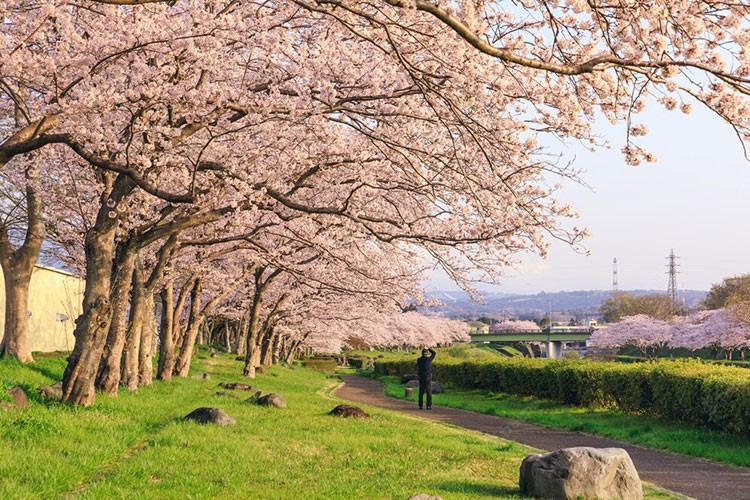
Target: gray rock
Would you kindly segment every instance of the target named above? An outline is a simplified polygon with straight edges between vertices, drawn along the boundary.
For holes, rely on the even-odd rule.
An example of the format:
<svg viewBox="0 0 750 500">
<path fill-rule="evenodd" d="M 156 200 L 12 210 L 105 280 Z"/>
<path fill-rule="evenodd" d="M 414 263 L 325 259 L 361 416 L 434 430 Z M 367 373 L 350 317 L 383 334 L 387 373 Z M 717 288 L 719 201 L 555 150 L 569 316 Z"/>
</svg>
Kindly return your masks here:
<svg viewBox="0 0 750 500">
<path fill-rule="evenodd" d="M 236 420 L 227 414 L 222 410 L 218 408 L 204 407 L 196 409 L 183 418 L 187 420 L 193 420 L 198 423 L 203 424 L 207 424 L 209 423 L 221 426 L 232 425 L 236 424 Z"/>
<path fill-rule="evenodd" d="M 261 396 L 257 398 L 257 404 L 264 406 L 274 407 L 279 408 L 286 408 L 287 404 L 284 398 L 280 394 L 272 393 L 267 395 Z"/>
<path fill-rule="evenodd" d="M 344 418 L 369 418 L 370 415 L 360 408 L 355 406 L 345 405 L 337 405 L 328 415 L 343 417 Z"/>
<path fill-rule="evenodd" d="M 251 385 L 243 383 L 234 383 L 222 382 L 218 384 L 221 387 L 232 390 L 242 390 L 249 391 L 253 389 Z"/>
<path fill-rule="evenodd" d="M 641 482 L 631 459 L 626 451 L 620 448 L 603 448 L 576 447 L 563 449 L 542 455 L 534 454 L 527 456 L 521 465 L 519 486 L 522 495 L 553 499 L 592 498 L 613 498 L 625 500 L 643 500 L 643 495 Z"/>
<path fill-rule="evenodd" d="M 7 392 L 13 399 L 15 406 L 19 409 L 24 409 L 28 408 L 28 399 L 26 394 L 21 387 L 14 387 Z"/>
<path fill-rule="evenodd" d="M 407 500 L 443 500 L 443 498 L 438 496 L 434 496 L 427 494 L 422 493 L 411 497 Z"/>
<path fill-rule="evenodd" d="M 432 381 L 432 394 L 439 394 L 444 392 L 442 385 L 438 382 Z M 419 388 L 419 380 L 411 380 L 405 383 L 405 388 Z"/>
<path fill-rule="evenodd" d="M 61 400 L 63 395 L 62 390 L 62 383 L 61 381 L 49 386 L 43 386 L 37 387 L 40 393 L 45 399 Z"/>
<path fill-rule="evenodd" d="M 401 384 L 405 384 L 409 382 L 414 380 L 418 381 L 419 378 L 418 375 L 410 374 L 406 374 L 401 376 Z"/>
</svg>

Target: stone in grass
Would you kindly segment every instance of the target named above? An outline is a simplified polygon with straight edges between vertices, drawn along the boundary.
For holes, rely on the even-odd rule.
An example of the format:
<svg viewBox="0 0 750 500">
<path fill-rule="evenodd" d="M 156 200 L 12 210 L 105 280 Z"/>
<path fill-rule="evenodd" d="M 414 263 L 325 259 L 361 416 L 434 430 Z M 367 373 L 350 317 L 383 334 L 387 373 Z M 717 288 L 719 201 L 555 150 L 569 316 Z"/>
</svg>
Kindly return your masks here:
<svg viewBox="0 0 750 500">
<path fill-rule="evenodd" d="M 253 389 L 251 385 L 243 383 L 234 383 L 222 382 L 218 384 L 221 387 L 232 390 L 242 390 L 249 391 Z"/>
<path fill-rule="evenodd" d="M 272 394 L 263 395 L 257 398 L 257 404 L 263 406 L 281 408 L 286 408 L 287 404 L 284 398 L 280 395 L 275 393 L 270 393 Z"/>
<path fill-rule="evenodd" d="M 554 499 L 591 498 L 615 498 L 625 500 L 643 500 L 643 495 L 641 481 L 631 459 L 626 451 L 620 448 L 607 448 L 575 447 L 558 450 L 544 455 L 534 454 L 527 456 L 521 465 L 519 485 L 522 495 Z"/>
<path fill-rule="evenodd" d="M 432 381 L 432 394 L 439 394 L 444 392 L 442 385 L 438 382 Z M 419 379 L 415 380 L 410 380 L 405 384 L 405 388 L 415 388 L 419 387 Z"/>
<path fill-rule="evenodd" d="M 443 500 L 443 498 L 441 497 L 422 493 L 411 497 L 407 500 Z"/>
<path fill-rule="evenodd" d="M 339 405 L 329 412 L 329 415 L 337 416 L 345 418 L 369 418 L 370 415 L 360 408 L 355 406 L 347 405 Z"/>
<path fill-rule="evenodd" d="M 199 379 L 206 380 L 210 380 L 211 378 L 210 374 L 206 373 L 201 373 L 203 374 L 196 374 L 191 377 L 193 379 Z"/>
<path fill-rule="evenodd" d="M 232 425 L 236 424 L 236 420 L 221 409 L 208 407 L 202 407 L 196 409 L 183 418 L 187 420 L 193 420 L 198 423 L 203 424 L 209 424 L 209 423 L 221 426 Z"/>
<path fill-rule="evenodd" d="M 15 405 L 18 409 L 24 409 L 28 408 L 28 402 L 27 395 L 21 387 L 14 387 L 7 392 L 12 398 Z"/>
<path fill-rule="evenodd" d="M 38 387 L 38 390 L 43 397 L 47 399 L 57 400 L 61 400 L 63 395 L 62 390 L 62 383 L 61 381 L 49 386 L 42 386 Z"/>
<path fill-rule="evenodd" d="M 419 378 L 418 375 L 412 374 L 406 374 L 401 376 L 401 384 L 405 384 L 409 382 L 414 380 L 418 381 Z"/>
</svg>

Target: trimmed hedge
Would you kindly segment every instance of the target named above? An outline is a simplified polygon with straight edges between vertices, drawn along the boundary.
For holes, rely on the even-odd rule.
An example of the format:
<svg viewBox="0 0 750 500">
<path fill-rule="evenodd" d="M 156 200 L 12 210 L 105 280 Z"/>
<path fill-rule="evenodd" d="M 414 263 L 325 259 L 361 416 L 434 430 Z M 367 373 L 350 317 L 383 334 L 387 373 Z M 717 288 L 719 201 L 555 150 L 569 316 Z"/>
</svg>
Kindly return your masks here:
<svg viewBox="0 0 750 500">
<path fill-rule="evenodd" d="M 445 384 L 460 388 L 486 390 L 524 396 L 533 396 L 574 405 L 616 408 L 628 412 L 646 412 L 672 420 L 738 433 L 750 434 L 750 375 L 746 369 L 706 364 L 698 360 L 659 361 L 644 363 L 624 363 L 581 360 L 554 360 L 519 358 L 508 358 L 497 360 L 477 360 L 469 361 L 437 360 L 433 365 L 434 378 Z M 416 365 L 414 360 L 376 362 L 375 372 L 380 375 L 402 375 L 414 372 Z"/>
</svg>

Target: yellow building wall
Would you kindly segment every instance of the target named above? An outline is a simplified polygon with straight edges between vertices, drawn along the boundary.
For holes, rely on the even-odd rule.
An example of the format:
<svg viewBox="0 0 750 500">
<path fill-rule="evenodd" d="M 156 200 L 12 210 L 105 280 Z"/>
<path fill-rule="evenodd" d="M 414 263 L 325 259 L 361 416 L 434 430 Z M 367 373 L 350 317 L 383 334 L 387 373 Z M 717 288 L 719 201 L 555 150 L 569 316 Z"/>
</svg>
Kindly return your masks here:
<svg viewBox="0 0 750 500">
<path fill-rule="evenodd" d="M 41 266 L 36 266 L 32 275 L 29 294 L 29 341 L 31 350 L 37 352 L 68 351 L 73 349 L 75 321 L 82 311 L 82 301 L 85 284 L 83 279 L 65 272 Z M 5 291 L 0 280 L 0 324 L 4 325 L 5 317 Z M 3 330 L 0 330 L 0 339 L 3 335 Z M 3 272 L 0 268 L 0 277 Z"/>
</svg>

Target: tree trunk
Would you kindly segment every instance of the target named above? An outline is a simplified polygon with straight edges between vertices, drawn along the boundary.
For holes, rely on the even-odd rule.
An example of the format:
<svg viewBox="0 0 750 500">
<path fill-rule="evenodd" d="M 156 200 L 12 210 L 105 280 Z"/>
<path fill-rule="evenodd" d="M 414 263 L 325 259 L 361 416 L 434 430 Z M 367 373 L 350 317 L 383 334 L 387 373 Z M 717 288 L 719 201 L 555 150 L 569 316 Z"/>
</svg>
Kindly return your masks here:
<svg viewBox="0 0 750 500">
<path fill-rule="evenodd" d="M 34 362 L 28 340 L 28 304 L 29 288 L 32 272 L 27 265 L 18 266 L 11 264 L 3 267 L 6 298 L 4 335 L 0 344 L 0 356 L 8 356 L 13 357 L 24 363 Z M 33 271 L 33 262 L 30 267 Z"/>
<path fill-rule="evenodd" d="M 95 382 L 111 319 L 110 295 L 111 271 L 114 258 L 115 236 L 118 223 L 118 219 L 109 215 L 114 211 L 108 206 L 112 201 L 116 207 L 136 186 L 128 177 L 121 175 L 116 179 L 109 195 L 99 210 L 95 224 L 87 233 L 85 242 L 86 264 L 86 283 L 83 299 L 83 312 L 76 321 L 75 344 L 63 376 L 63 401 L 78 405 L 90 406 L 95 400 Z M 111 178 L 105 174 L 105 179 Z"/>
<path fill-rule="evenodd" d="M 255 370 L 258 365 L 259 357 L 257 346 L 258 342 L 258 337 L 260 333 L 260 316 L 262 308 L 262 291 L 257 288 L 254 296 L 249 319 L 249 331 L 247 337 L 246 346 L 245 363 L 243 373 L 243 377 L 255 378 Z"/>
<path fill-rule="evenodd" d="M 152 385 L 153 379 L 153 359 L 155 347 L 155 341 L 157 333 L 155 312 L 154 297 L 152 292 L 147 291 L 144 295 L 143 300 L 143 318 L 139 359 L 138 382 L 139 386 L 148 386 Z"/>
<path fill-rule="evenodd" d="M 128 311 L 128 301 L 132 280 L 136 253 L 126 245 L 118 253 L 113 269 L 114 279 L 111 300 L 112 318 L 100 365 L 96 384 L 98 388 L 108 394 L 116 395 L 118 390 L 121 378 L 121 363 L 128 325 L 127 315 Z"/>
<path fill-rule="evenodd" d="M 95 400 L 95 382 L 111 319 L 111 310 L 109 296 L 116 224 L 109 224 L 100 229 L 92 228 L 86 236 L 86 283 L 83 301 L 83 312 L 77 320 L 74 334 L 76 341 L 63 377 L 63 400 L 76 405 L 90 406 Z"/>
<path fill-rule="evenodd" d="M 202 290 L 201 278 L 196 279 L 191 295 L 191 306 L 188 327 L 184 335 L 180 348 L 180 352 L 176 362 L 174 373 L 177 376 L 185 377 L 188 375 L 195 343 L 203 318 L 200 312 L 200 305 Z"/>
<path fill-rule="evenodd" d="M 174 308 L 173 310 L 174 294 L 174 288 L 173 283 L 170 279 L 160 294 L 162 307 L 161 316 L 159 360 L 157 370 L 157 379 L 166 381 L 171 380 L 174 368 L 175 360 L 175 340 L 173 336 Z"/>
<path fill-rule="evenodd" d="M 275 340 L 277 335 L 273 329 L 265 335 L 262 343 L 261 352 L 261 356 L 260 363 L 265 366 L 269 366 L 273 363 L 272 359 L 273 355 L 273 351 Z"/>
<path fill-rule="evenodd" d="M 46 229 L 43 217 L 43 204 L 38 192 L 39 170 L 33 165 L 25 170 L 26 186 L 26 218 L 27 226 L 23 244 L 17 249 L 13 249 L 9 239 L 7 228 L 0 230 L 0 264 L 3 268 L 6 300 L 4 332 L 0 344 L 0 357 L 13 357 L 24 363 L 33 361 L 28 336 L 28 301 L 30 281 L 46 234 Z"/>
<path fill-rule="evenodd" d="M 280 361 L 283 344 L 282 336 L 277 334 L 274 336 L 274 340 L 272 348 L 272 358 L 271 363 L 275 365 Z"/>
<path fill-rule="evenodd" d="M 238 356 L 245 356 L 247 351 L 247 339 L 249 328 L 249 322 L 246 314 L 241 317 L 239 328 L 237 335 L 237 339 L 235 349 Z"/>
<path fill-rule="evenodd" d="M 131 300 L 130 319 L 128 327 L 125 346 L 122 358 L 122 384 L 132 391 L 137 390 L 139 383 L 139 364 L 142 334 L 144 320 L 145 304 L 145 293 L 142 273 L 139 269 L 135 269 L 133 273 L 133 278 Z"/>
</svg>

